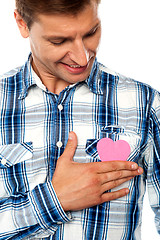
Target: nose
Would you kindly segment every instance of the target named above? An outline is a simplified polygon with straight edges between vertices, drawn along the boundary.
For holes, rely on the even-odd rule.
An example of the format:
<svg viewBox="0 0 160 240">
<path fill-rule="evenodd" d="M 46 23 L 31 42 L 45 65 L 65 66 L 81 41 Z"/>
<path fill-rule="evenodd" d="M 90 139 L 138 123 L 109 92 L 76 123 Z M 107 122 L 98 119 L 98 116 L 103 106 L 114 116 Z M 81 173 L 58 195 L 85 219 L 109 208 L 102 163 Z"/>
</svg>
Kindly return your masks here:
<svg viewBox="0 0 160 240">
<path fill-rule="evenodd" d="M 69 53 L 69 56 L 72 61 L 81 66 L 86 66 L 89 60 L 89 51 L 85 46 L 82 39 L 77 39 L 72 43 L 72 47 Z"/>
</svg>

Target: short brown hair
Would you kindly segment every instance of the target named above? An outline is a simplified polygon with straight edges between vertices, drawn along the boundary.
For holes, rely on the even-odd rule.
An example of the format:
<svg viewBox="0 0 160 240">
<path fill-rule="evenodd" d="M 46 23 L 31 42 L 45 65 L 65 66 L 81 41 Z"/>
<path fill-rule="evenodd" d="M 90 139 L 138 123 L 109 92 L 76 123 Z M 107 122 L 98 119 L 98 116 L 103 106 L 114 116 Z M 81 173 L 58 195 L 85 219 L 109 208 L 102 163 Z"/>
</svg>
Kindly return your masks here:
<svg viewBox="0 0 160 240">
<path fill-rule="evenodd" d="M 100 2 L 100 0 L 15 0 L 16 2 L 16 8 L 18 12 L 26 23 L 29 29 L 34 21 L 36 20 L 36 16 L 39 14 L 70 14 L 74 15 L 78 13 L 87 5 L 91 3 L 91 1 L 95 1 L 98 5 Z"/>
</svg>

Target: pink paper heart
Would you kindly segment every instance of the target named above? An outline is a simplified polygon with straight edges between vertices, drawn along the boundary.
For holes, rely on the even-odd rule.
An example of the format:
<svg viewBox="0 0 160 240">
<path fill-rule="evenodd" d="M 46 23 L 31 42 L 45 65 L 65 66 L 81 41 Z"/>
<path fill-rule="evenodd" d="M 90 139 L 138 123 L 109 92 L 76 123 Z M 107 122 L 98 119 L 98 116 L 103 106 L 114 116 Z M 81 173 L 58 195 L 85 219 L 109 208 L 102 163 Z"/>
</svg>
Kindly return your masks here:
<svg viewBox="0 0 160 240">
<path fill-rule="evenodd" d="M 126 161 L 131 151 L 130 146 L 125 140 L 118 140 L 114 142 L 112 139 L 108 138 L 102 138 L 97 144 L 97 150 L 101 161 L 116 161 L 114 160 Z"/>
</svg>

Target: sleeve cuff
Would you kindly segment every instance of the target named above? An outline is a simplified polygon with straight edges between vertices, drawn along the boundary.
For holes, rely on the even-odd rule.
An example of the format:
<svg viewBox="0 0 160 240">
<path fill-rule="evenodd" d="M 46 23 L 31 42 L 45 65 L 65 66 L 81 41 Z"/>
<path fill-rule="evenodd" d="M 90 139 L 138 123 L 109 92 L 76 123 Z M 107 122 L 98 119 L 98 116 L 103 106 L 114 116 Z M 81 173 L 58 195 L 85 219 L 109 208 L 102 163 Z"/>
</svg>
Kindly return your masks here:
<svg viewBox="0 0 160 240">
<path fill-rule="evenodd" d="M 69 212 L 65 213 L 57 197 L 51 182 L 45 182 L 47 183 L 40 184 L 33 189 L 30 194 L 30 200 L 34 209 L 34 212 L 39 223 L 42 227 L 44 229 L 55 226 L 55 224 L 60 224 L 71 221 L 71 215 Z"/>
</svg>

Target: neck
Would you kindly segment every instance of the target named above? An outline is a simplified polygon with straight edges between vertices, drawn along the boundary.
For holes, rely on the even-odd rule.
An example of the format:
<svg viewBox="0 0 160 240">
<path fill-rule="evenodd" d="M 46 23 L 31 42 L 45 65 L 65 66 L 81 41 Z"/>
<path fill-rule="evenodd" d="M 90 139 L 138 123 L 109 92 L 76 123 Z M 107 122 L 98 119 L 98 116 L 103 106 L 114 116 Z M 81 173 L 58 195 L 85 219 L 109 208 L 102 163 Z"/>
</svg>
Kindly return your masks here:
<svg viewBox="0 0 160 240">
<path fill-rule="evenodd" d="M 41 71 L 43 72 L 38 71 L 37 67 L 36 66 L 32 60 L 32 65 L 33 69 L 38 76 L 42 82 L 46 87 L 49 91 L 55 94 L 59 95 L 61 91 L 63 91 L 66 87 L 70 85 L 69 83 L 63 80 L 59 79 L 48 73 Z"/>
</svg>

